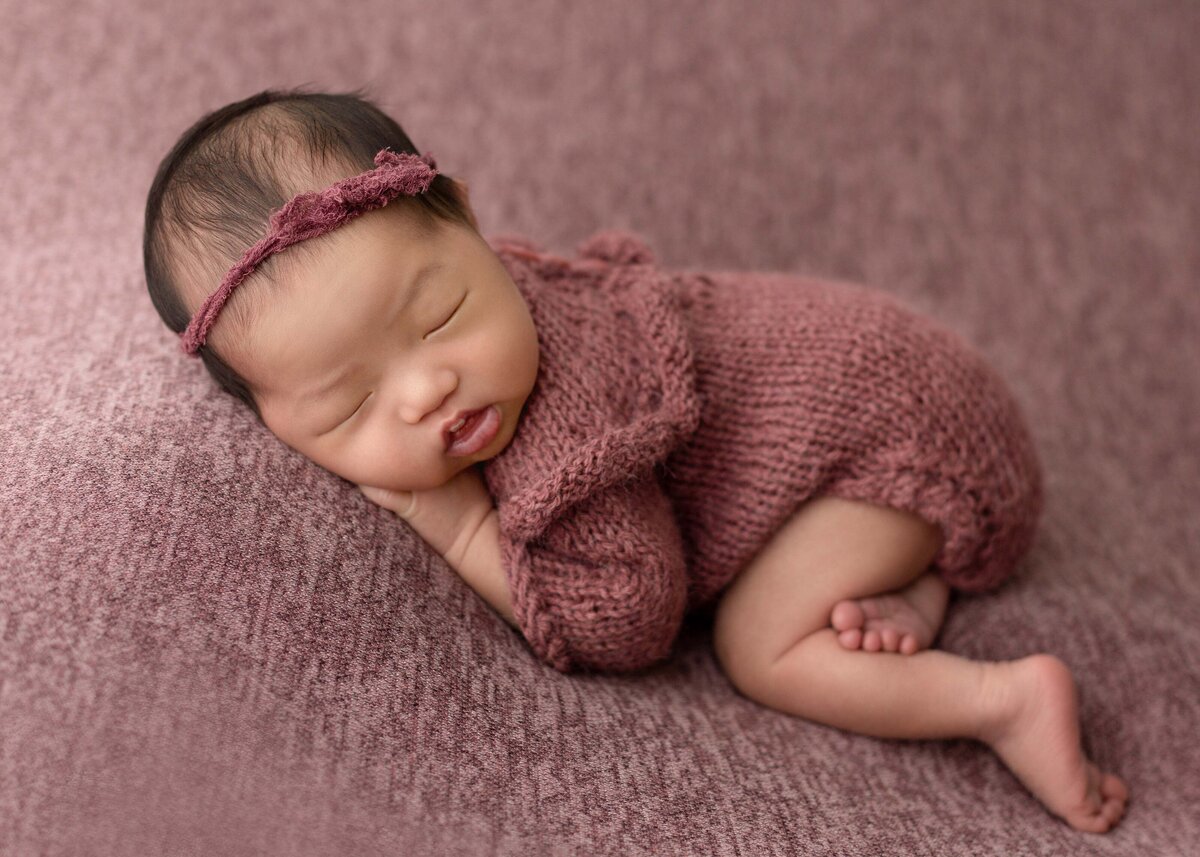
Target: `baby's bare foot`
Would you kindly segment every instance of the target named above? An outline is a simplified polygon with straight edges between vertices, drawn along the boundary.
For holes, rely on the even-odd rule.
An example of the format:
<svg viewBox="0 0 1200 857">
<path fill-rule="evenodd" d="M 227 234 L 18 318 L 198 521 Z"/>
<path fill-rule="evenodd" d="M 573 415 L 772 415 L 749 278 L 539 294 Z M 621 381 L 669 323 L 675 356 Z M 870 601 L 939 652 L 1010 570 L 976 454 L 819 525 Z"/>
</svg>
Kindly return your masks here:
<svg viewBox="0 0 1200 857">
<path fill-rule="evenodd" d="M 1020 781 L 1052 812 L 1080 831 L 1106 833 L 1123 816 L 1128 796 L 1127 784 L 1115 774 L 1102 772 L 1084 755 L 1081 744 L 1076 686 L 1068 667 L 1059 658 L 1046 654 L 1036 654 L 1014 661 L 995 664 L 1000 717 L 979 737 L 995 751 Z"/>
<path fill-rule="evenodd" d="M 831 615 L 831 623 L 842 646 L 848 649 L 862 648 L 869 652 L 885 651 L 912 654 L 931 645 L 941 625 L 948 596 L 948 586 L 932 572 L 927 572 L 903 590 L 867 598 L 843 600 L 834 605 Z"/>
</svg>

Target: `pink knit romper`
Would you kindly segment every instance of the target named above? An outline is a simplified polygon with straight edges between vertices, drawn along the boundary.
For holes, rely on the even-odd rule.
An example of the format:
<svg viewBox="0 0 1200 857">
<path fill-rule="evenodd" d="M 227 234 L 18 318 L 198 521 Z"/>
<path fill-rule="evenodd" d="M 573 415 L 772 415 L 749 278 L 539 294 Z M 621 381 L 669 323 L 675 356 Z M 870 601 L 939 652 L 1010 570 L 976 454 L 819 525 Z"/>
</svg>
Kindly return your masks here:
<svg viewBox="0 0 1200 857">
<path fill-rule="evenodd" d="M 500 516 L 501 549 L 518 624 L 537 657 L 558 670 L 632 671 L 668 658 L 686 611 L 707 608 L 802 503 L 818 495 L 835 496 L 907 510 L 941 526 L 947 540 L 931 567 L 955 589 L 976 593 L 1001 585 L 1030 548 L 1043 504 L 1042 474 L 1030 433 L 1005 382 L 960 337 L 877 288 L 779 273 L 662 271 L 646 243 L 632 233 L 606 229 L 580 243 L 576 259 L 559 259 L 519 234 L 505 233 L 488 239 L 529 306 L 539 335 L 539 376 L 511 444 L 482 469 Z"/>
</svg>

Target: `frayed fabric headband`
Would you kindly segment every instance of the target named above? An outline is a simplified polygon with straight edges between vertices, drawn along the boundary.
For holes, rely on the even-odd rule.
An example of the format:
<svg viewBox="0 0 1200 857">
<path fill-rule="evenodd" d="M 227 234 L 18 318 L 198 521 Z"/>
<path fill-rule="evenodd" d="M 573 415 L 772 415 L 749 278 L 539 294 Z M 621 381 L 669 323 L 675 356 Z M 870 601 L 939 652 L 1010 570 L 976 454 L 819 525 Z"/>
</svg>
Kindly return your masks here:
<svg viewBox="0 0 1200 857">
<path fill-rule="evenodd" d="M 396 153 L 385 147 L 374 156 L 375 168 L 340 181 L 321 191 L 298 194 L 271 216 L 269 233 L 247 250 L 239 262 L 227 272 L 220 285 L 203 303 L 181 336 L 182 352 L 194 357 L 205 341 L 219 314 L 232 293 L 266 258 L 294 244 L 326 233 L 365 212 L 382 207 L 399 195 L 413 195 L 426 192 L 438 172 L 433 154 Z"/>
</svg>

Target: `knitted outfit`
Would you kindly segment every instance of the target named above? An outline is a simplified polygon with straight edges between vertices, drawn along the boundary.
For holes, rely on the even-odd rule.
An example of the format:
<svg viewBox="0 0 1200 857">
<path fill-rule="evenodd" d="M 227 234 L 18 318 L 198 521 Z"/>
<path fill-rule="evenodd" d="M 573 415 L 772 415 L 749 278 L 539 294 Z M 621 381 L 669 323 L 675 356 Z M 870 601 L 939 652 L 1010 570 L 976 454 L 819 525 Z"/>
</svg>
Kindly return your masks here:
<svg viewBox="0 0 1200 857">
<path fill-rule="evenodd" d="M 931 568 L 955 589 L 978 593 L 1003 583 L 1031 545 L 1043 503 L 1042 474 L 1030 434 L 1005 383 L 961 338 L 876 288 L 776 273 L 676 272 L 659 269 L 647 244 L 631 233 L 607 229 L 579 243 L 576 260 L 561 259 L 513 232 L 487 238 L 529 306 L 540 344 L 538 376 L 510 445 L 483 466 L 483 475 L 500 515 L 501 552 L 517 622 L 536 655 L 557 670 L 639 670 L 668 657 L 686 611 L 713 606 L 722 590 L 805 501 L 822 494 L 909 510 L 941 526 L 946 539 Z"/>
</svg>

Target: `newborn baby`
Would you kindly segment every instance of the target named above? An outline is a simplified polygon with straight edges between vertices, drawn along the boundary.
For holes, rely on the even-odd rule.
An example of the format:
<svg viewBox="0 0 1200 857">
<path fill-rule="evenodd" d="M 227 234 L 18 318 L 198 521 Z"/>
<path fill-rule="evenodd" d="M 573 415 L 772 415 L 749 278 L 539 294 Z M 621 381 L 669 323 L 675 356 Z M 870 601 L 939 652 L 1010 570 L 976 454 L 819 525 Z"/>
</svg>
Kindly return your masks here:
<svg viewBox="0 0 1200 857">
<path fill-rule="evenodd" d="M 952 588 L 979 593 L 1002 584 L 1031 544 L 1042 503 L 1041 474 L 1030 436 L 1005 385 L 960 338 L 876 289 L 784 275 L 665 271 L 637 236 L 605 230 L 582 242 L 574 259 L 559 258 L 519 234 L 481 236 L 463 185 L 440 174 L 389 116 L 357 96 L 265 92 L 204 117 L 185 133 L 158 169 L 146 210 L 145 262 L 151 297 L 164 320 L 223 387 L 241 399 L 278 438 L 404 519 L 528 642 L 536 656 L 560 670 L 638 670 L 668 657 L 686 611 L 712 608 L 715 657 L 739 692 L 775 709 L 864 734 L 893 738 L 973 738 L 988 744 L 1047 808 L 1077 829 L 1104 833 L 1120 820 L 1128 795 L 1124 781 L 1095 767 L 1082 751 L 1075 684 L 1064 662 L 1044 653 L 1009 662 L 975 662 L 933 648 Z"/>
</svg>

